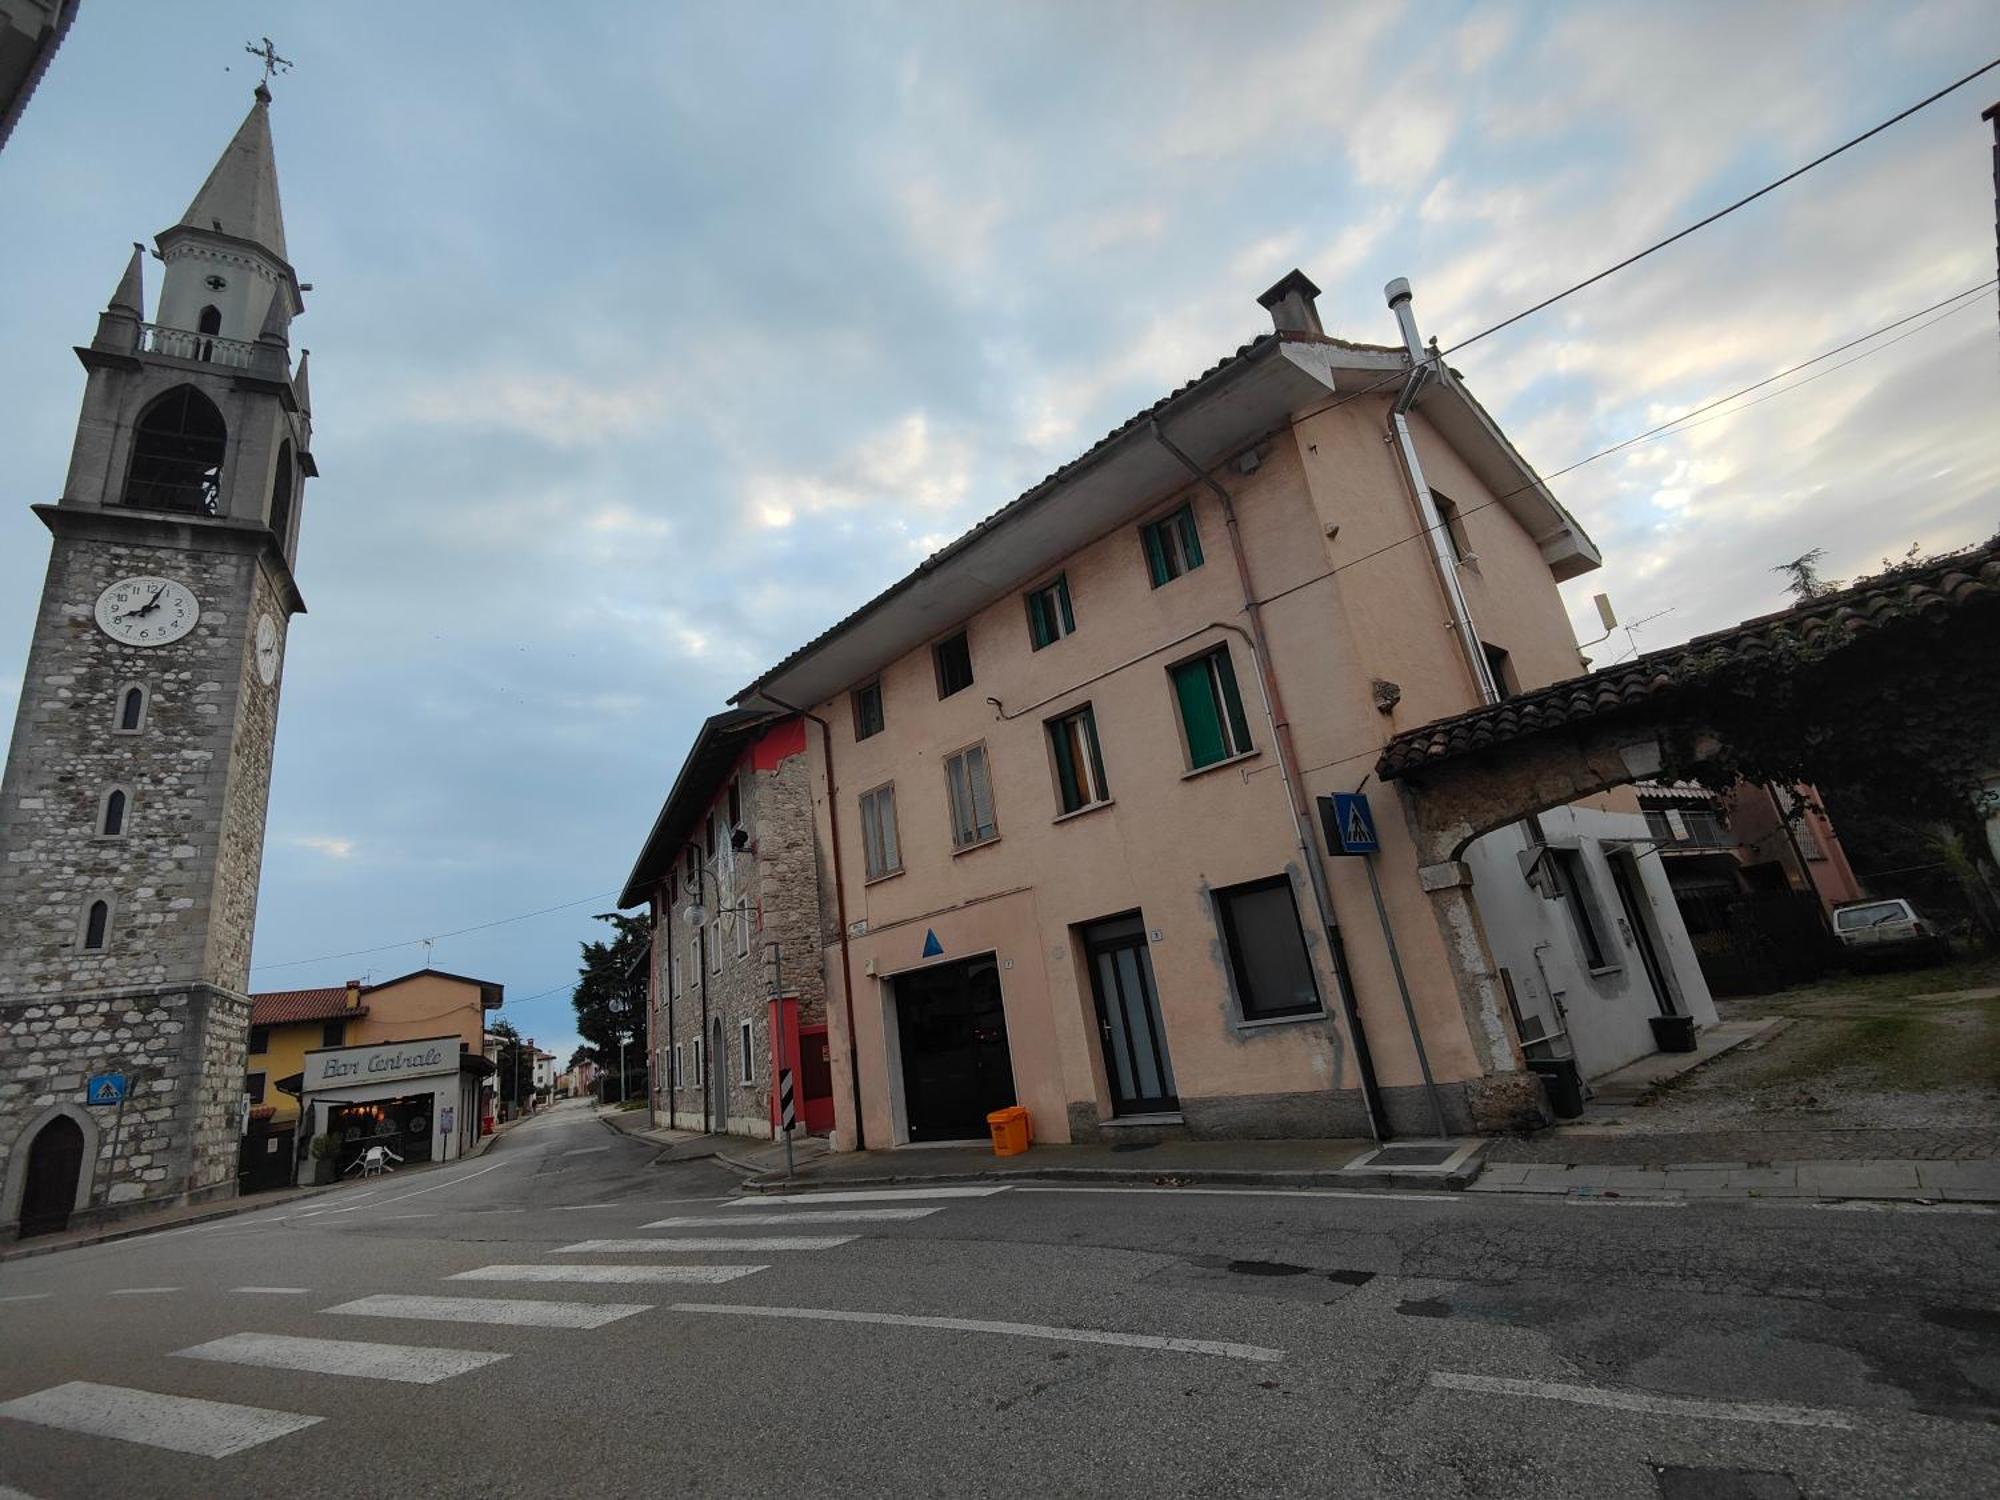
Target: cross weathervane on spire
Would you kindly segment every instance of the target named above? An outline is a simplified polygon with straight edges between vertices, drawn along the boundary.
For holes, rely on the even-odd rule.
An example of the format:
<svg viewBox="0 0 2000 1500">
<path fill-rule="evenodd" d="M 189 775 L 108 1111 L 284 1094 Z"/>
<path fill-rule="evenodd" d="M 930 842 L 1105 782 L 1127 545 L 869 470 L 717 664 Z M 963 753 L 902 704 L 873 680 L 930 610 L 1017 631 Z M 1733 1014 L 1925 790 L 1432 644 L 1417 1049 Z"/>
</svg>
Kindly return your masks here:
<svg viewBox="0 0 2000 1500">
<path fill-rule="evenodd" d="M 245 43 L 244 50 L 250 54 L 259 57 L 263 64 L 263 74 L 262 85 L 267 85 L 270 78 L 275 73 L 289 70 L 292 65 L 290 60 L 282 58 L 277 52 L 270 38 L 266 36 L 261 39 L 261 46 Z"/>
</svg>

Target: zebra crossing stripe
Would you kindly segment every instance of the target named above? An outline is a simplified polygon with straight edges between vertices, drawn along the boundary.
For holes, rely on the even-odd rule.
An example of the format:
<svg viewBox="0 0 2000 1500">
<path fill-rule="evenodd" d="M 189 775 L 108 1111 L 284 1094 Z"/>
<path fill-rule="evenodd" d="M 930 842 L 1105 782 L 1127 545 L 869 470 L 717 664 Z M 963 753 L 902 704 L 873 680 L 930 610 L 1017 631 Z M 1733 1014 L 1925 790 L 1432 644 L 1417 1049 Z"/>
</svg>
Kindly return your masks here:
<svg viewBox="0 0 2000 1500">
<path fill-rule="evenodd" d="M 860 1236 L 852 1234 L 756 1236 L 736 1238 L 702 1238 L 674 1237 L 593 1239 L 561 1247 L 551 1253 L 655 1253 L 821 1251 L 845 1245 Z M 729 1223 L 740 1226 L 744 1223 L 740 1216 Z"/>
<path fill-rule="evenodd" d="M 720 1284 L 768 1269 L 762 1265 L 721 1266 L 561 1264 L 553 1265 L 519 1265 L 501 1264 L 458 1273 L 447 1280 L 606 1283 L 669 1283 Z"/>
<path fill-rule="evenodd" d="M 1011 1183 L 988 1186 L 952 1186 L 875 1190 L 818 1191 L 780 1195 L 762 1195 L 737 1199 L 728 1206 L 733 1208 L 754 1207 L 775 1208 L 808 1203 L 838 1203 L 983 1197 L 1009 1191 Z"/>
<path fill-rule="evenodd" d="M 329 1313 L 361 1316 L 502 1326 L 593 1329 L 651 1309 L 649 1304 L 563 1302 L 526 1299 L 377 1294 L 326 1309 Z"/>
<path fill-rule="evenodd" d="M 455 1349 L 301 1337 L 244 1332 L 178 1351 L 175 1356 L 225 1363 L 417 1384 L 435 1383 L 507 1358 L 505 1354 Z"/>
<path fill-rule="evenodd" d="M 818 1211 L 806 1209 L 791 1210 L 781 1215 L 785 1225 L 909 1221 L 941 1212 L 941 1206 L 922 1207 L 900 1207 Z M 743 1227 L 747 1221 L 743 1214 L 719 1214 L 672 1217 L 639 1226 L 645 1229 Z"/>
<path fill-rule="evenodd" d="M 87 1382 L 70 1382 L 0 1404 L 0 1417 L 64 1431 L 114 1439 L 210 1458 L 224 1458 L 318 1423 L 318 1417 Z"/>
</svg>

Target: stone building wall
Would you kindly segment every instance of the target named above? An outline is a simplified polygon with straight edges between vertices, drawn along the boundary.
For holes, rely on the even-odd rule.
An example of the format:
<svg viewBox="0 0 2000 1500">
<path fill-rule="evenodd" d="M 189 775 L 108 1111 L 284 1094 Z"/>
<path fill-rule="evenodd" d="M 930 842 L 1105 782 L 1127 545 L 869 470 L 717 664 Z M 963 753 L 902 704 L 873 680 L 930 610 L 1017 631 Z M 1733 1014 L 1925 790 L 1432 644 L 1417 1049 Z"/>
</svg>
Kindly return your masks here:
<svg viewBox="0 0 2000 1500">
<path fill-rule="evenodd" d="M 243 643 L 235 684 L 237 702 L 236 733 L 231 746 L 221 798 L 220 834 L 212 884 L 213 916 L 202 974 L 223 987 L 239 992 L 247 990 L 282 675 L 266 686 L 258 669 L 254 644 L 259 619 L 269 618 L 277 633 L 281 675 L 287 616 L 269 570 L 260 562 L 256 567 L 251 605 L 242 624 Z"/>
<path fill-rule="evenodd" d="M 684 855 L 676 860 L 672 895 L 656 893 L 656 949 L 673 954 L 669 966 L 656 963 L 652 1033 L 661 1119 L 678 1128 L 702 1129 L 711 1118 L 722 1117 L 729 1133 L 769 1138 L 773 1074 L 768 943 L 782 944 L 782 992 L 798 1000 L 800 1025 L 824 1021 L 825 987 L 817 935 L 820 897 L 806 754 L 794 752 L 770 770 L 756 770 L 748 754 L 739 767 L 742 825 L 751 835 L 751 848 L 735 854 L 721 846 L 700 882 L 711 915 L 706 930 L 712 960 L 691 961 Z M 757 915 L 738 952 L 737 920 L 717 909 L 728 904 L 755 906 Z M 743 1082 L 742 1022 L 750 1022 L 752 1081 Z M 695 1039 L 704 1037 L 702 1074 L 696 1075 L 693 1058 Z M 677 1043 L 682 1066 L 677 1088 L 671 1075 Z M 717 787 L 717 802 L 727 803 L 727 780 Z M 713 1046 L 719 1020 L 723 1048 Z"/>
<path fill-rule="evenodd" d="M 237 1173 L 237 1115 L 248 1013 L 247 999 L 202 984 L 161 990 L 122 990 L 8 1006 L 0 1017 L 0 1235 L 10 1234 L 17 1219 L 30 1140 L 46 1116 L 62 1106 L 82 1106 L 86 1078 L 96 1073 L 124 1073 L 129 1083 L 124 1108 L 83 1106 L 95 1130 L 95 1151 L 88 1136 L 82 1170 L 95 1211 L 72 1219 L 74 1224 L 185 1196 L 197 1199 L 232 1191 Z"/>
<path fill-rule="evenodd" d="M 246 554 L 187 551 L 168 545 L 59 537 L 55 542 L 0 801 L 0 1006 L 21 998 L 222 977 L 203 970 L 211 885 L 222 822 L 227 763 L 244 665 L 244 620 L 257 562 Z M 194 590 L 202 611 L 193 632 L 169 645 L 141 648 L 113 642 L 94 623 L 95 600 L 111 581 L 133 575 L 172 577 Z M 99 896 L 112 904 L 107 943 L 102 953 L 81 951 L 83 914 Z M 135 682 L 149 693 L 144 727 L 135 735 L 115 732 L 122 691 Z M 129 795 L 124 834 L 114 839 L 96 833 L 103 794 L 116 785 Z M 268 726 L 260 753 L 269 758 Z"/>
</svg>

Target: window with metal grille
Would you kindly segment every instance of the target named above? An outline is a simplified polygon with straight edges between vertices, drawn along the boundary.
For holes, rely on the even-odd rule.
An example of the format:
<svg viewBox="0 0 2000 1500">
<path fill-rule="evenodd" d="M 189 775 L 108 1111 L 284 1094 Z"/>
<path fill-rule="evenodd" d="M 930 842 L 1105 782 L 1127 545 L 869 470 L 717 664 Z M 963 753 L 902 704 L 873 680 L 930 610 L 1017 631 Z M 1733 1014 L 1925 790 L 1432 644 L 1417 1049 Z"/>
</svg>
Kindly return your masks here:
<svg viewBox="0 0 2000 1500">
<path fill-rule="evenodd" d="M 1158 588 L 1173 579 L 1202 566 L 1204 560 L 1192 505 L 1188 503 L 1169 515 L 1142 528 L 1141 534 L 1152 586 Z"/>
<path fill-rule="evenodd" d="M 1085 706 L 1047 722 L 1060 810 L 1067 814 L 1110 799 L 1092 707 Z"/>
<path fill-rule="evenodd" d="M 945 759 L 953 845 L 960 850 L 998 837 L 987 750 L 979 743 Z"/>
<path fill-rule="evenodd" d="M 859 741 L 880 733 L 885 726 L 884 702 L 881 682 L 877 680 L 854 690 L 851 698 L 854 722 L 855 739 Z"/>
<path fill-rule="evenodd" d="M 1070 595 L 1065 575 L 1060 575 L 1052 582 L 1027 594 L 1025 600 L 1029 623 L 1032 649 L 1039 650 L 1074 632 L 1076 628 Z"/>
<path fill-rule="evenodd" d="M 939 700 L 946 698 L 971 685 L 974 679 L 967 632 L 962 631 L 948 639 L 934 644 L 933 651 Z"/>
<path fill-rule="evenodd" d="M 1214 898 L 1244 1020 L 1259 1020 L 1317 1013 L 1322 1008 L 1290 880 L 1282 875 L 1215 891 Z"/>
<path fill-rule="evenodd" d="M 893 784 L 886 784 L 861 795 L 860 804 L 864 849 L 865 878 L 871 880 L 897 873 L 902 869 Z"/>
<path fill-rule="evenodd" d="M 1191 769 L 1197 769 L 1246 753 L 1253 748 L 1228 647 L 1223 646 L 1170 669 Z"/>
</svg>

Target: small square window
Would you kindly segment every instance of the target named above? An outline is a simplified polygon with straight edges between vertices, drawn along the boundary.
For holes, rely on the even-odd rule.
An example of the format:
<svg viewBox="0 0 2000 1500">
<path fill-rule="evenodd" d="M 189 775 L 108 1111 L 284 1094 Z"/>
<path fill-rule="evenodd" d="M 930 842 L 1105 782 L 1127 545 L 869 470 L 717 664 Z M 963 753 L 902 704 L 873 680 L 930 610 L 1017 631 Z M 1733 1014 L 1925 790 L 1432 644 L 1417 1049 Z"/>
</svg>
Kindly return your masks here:
<svg viewBox="0 0 2000 1500">
<path fill-rule="evenodd" d="M 1283 875 L 1215 891 L 1215 899 L 1244 1020 L 1259 1020 L 1318 1013 L 1321 1004 L 1290 880 Z"/>
<path fill-rule="evenodd" d="M 255 1104 L 263 1104 L 266 1093 L 266 1073 L 262 1072 L 246 1073 L 243 1089 L 244 1094 Z"/>
<path fill-rule="evenodd" d="M 955 848 L 965 848 L 997 838 L 997 824 L 986 747 L 980 743 L 946 758 L 945 763 L 953 844 Z"/>
<path fill-rule="evenodd" d="M 1066 575 L 1059 575 L 1053 582 L 1026 595 L 1025 600 L 1029 622 L 1032 649 L 1039 650 L 1074 632 L 1076 628 Z"/>
<path fill-rule="evenodd" d="M 860 798 L 861 819 L 864 843 L 864 877 L 872 881 L 901 871 L 900 852 L 893 783 L 865 793 Z"/>
<path fill-rule="evenodd" d="M 1142 538 L 1152 586 L 1158 588 L 1173 579 L 1202 566 L 1204 560 L 1192 506 L 1188 503 L 1169 515 L 1142 528 Z"/>
<path fill-rule="evenodd" d="M 269 1050 L 270 1026 L 259 1025 L 250 1028 L 247 1050 L 250 1055 L 262 1054 Z"/>
<path fill-rule="evenodd" d="M 881 682 L 877 680 L 856 689 L 852 695 L 852 704 L 855 740 L 860 741 L 881 733 L 885 726 L 884 703 Z"/>
<path fill-rule="evenodd" d="M 345 1019 L 333 1019 L 323 1023 L 321 1039 L 321 1047 L 326 1048 L 334 1048 L 344 1045 Z"/>
<path fill-rule="evenodd" d="M 1059 807 L 1065 815 L 1109 799 L 1092 706 L 1087 706 L 1047 722 L 1056 779 Z"/>
<path fill-rule="evenodd" d="M 974 680 L 967 632 L 961 632 L 934 645 L 933 650 L 939 700 L 946 698 L 970 686 Z"/>
<path fill-rule="evenodd" d="M 1253 748 L 1228 648 L 1223 646 L 1185 663 L 1170 668 L 1191 769 L 1196 769 L 1247 753 Z"/>
<path fill-rule="evenodd" d="M 1431 497 L 1439 517 L 1443 533 L 1454 561 L 1461 564 L 1477 561 L 1468 543 L 1459 507 L 1452 499 L 1432 489 Z"/>
</svg>

